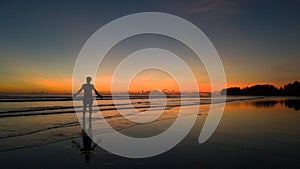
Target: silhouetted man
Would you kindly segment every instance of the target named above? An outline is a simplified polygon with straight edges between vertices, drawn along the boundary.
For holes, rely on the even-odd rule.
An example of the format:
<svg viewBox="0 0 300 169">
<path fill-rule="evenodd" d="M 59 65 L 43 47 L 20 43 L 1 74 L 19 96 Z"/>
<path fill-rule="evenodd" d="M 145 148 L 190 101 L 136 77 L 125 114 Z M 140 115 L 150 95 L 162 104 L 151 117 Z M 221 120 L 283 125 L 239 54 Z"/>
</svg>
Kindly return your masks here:
<svg viewBox="0 0 300 169">
<path fill-rule="evenodd" d="M 86 109 L 87 106 L 89 106 L 89 117 L 91 117 L 92 112 L 93 98 L 92 91 L 93 89 L 95 93 L 102 99 L 103 99 L 102 94 L 101 96 L 95 88 L 93 84 L 91 84 L 92 77 L 91 79 L 91 77 L 87 77 L 86 80 L 87 83 L 82 85 L 82 86 L 79 90 L 74 96 L 75 97 L 83 90 L 84 90 L 83 105 L 83 117 L 85 117 Z"/>
</svg>

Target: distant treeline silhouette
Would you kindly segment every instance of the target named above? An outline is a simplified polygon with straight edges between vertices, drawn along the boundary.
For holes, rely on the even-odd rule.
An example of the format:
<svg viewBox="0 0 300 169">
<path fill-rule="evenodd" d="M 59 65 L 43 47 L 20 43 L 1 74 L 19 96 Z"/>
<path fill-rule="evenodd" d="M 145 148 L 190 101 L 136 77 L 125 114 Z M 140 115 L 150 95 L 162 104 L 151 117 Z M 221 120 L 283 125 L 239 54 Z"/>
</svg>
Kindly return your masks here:
<svg viewBox="0 0 300 169">
<path fill-rule="evenodd" d="M 240 87 L 233 87 L 225 89 L 224 88 L 221 92 L 221 95 L 225 95 L 227 92 L 227 95 L 245 95 L 258 96 L 256 95 L 263 96 L 300 96 L 300 83 L 297 81 L 293 82 L 283 86 L 284 87 L 277 88 L 273 85 L 268 84 L 260 85 L 255 85 L 250 87 L 246 87 L 241 89 Z"/>
</svg>

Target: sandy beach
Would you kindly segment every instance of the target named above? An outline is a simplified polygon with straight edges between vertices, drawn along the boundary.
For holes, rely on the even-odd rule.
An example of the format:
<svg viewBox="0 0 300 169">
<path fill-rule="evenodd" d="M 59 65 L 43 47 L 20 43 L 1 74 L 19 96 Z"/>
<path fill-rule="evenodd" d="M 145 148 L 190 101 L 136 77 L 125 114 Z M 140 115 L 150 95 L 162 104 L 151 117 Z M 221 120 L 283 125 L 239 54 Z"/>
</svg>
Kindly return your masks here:
<svg viewBox="0 0 300 169">
<path fill-rule="evenodd" d="M 300 56 L 300 0 L 273 1 L 269 0 L 236 1 L 230 0 L 204 0 L 96 1 L 79 1 L 1 0 L 0 6 L 0 169 L 94 169 L 98 168 L 115 169 L 287 169 L 300 169 Z"/>
<path fill-rule="evenodd" d="M 8 151 L 0 152 L 1 166 L 5 168 L 159 168 L 254 168 L 300 168 L 299 158 L 300 148 L 300 131 L 299 120 L 300 116 L 298 107 L 292 106 L 286 106 L 287 100 L 292 100 L 299 104 L 299 98 L 278 98 L 274 97 L 268 98 L 245 101 L 230 102 L 226 103 L 225 110 L 221 121 L 216 131 L 208 141 L 202 144 L 198 144 L 198 137 L 208 112 L 202 112 L 198 115 L 196 123 L 185 139 L 172 149 L 160 155 L 148 158 L 140 159 L 132 159 L 118 156 L 105 151 L 101 147 L 96 147 L 92 152 L 82 152 L 75 142 L 82 146 L 82 138 L 69 139 L 45 145 Z M 163 120 L 127 128 L 119 131 L 127 135 L 139 136 L 156 134 L 165 129 L 172 123 L 173 119 Z"/>
</svg>

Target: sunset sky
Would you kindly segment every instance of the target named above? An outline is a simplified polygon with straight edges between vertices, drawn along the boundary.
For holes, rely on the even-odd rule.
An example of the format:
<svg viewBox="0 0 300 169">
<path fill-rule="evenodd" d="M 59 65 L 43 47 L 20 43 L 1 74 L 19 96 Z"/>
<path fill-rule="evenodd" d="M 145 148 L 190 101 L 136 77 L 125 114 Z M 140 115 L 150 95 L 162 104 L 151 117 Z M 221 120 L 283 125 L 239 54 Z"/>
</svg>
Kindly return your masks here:
<svg viewBox="0 0 300 169">
<path fill-rule="evenodd" d="M 82 47 L 88 38 L 101 27 L 110 21 L 129 14 L 140 12 L 163 12 L 173 14 L 188 20 L 200 28 L 211 41 L 218 52 L 224 66 L 228 87 L 270 83 L 279 86 L 300 79 L 300 70 L 299 66 L 300 60 L 300 1 L 296 0 L 286 1 L 261 0 L 247 1 L 206 0 L 200 1 L 178 1 L 174 0 L 166 1 L 155 0 L 151 1 L 70 1 L 7 1 L 0 1 L 0 93 L 20 93 L 43 92 L 56 93 L 71 92 L 73 70 L 76 59 Z M 152 35 L 146 35 L 125 40 L 112 49 L 100 66 L 96 81 L 97 88 L 101 91 L 109 91 L 111 76 L 116 64 L 125 56 L 139 49 L 150 47 L 160 47 L 182 56 L 187 62 L 195 74 L 200 90 L 209 91 L 209 81 L 205 70 L 199 61 L 194 60 L 191 53 L 180 43 L 167 37 Z M 178 89 L 173 78 L 161 72 L 149 70 L 141 73 L 133 80 L 130 90 L 134 91 L 145 90 L 150 90 L 154 88 L 173 90 Z"/>
</svg>

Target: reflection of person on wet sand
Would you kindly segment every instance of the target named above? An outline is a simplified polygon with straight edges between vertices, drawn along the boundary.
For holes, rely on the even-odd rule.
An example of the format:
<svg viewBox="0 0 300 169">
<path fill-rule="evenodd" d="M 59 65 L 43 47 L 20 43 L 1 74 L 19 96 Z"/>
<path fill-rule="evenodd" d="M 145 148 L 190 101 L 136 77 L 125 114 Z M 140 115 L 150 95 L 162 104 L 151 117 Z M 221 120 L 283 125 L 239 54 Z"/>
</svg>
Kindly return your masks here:
<svg viewBox="0 0 300 169">
<path fill-rule="evenodd" d="M 89 137 L 85 131 L 86 130 L 82 130 L 82 148 L 80 144 L 78 144 L 74 139 L 72 142 L 81 152 L 82 153 L 84 154 L 85 160 L 86 162 L 90 162 L 89 161 L 93 152 L 97 145 L 98 144 L 93 143 L 92 139 Z"/>
<path fill-rule="evenodd" d="M 95 88 L 93 84 L 91 84 L 92 77 L 91 79 L 91 77 L 87 77 L 86 80 L 87 83 L 82 85 L 82 86 L 79 90 L 74 96 L 75 97 L 83 90 L 84 90 L 83 105 L 83 117 L 85 117 L 86 109 L 88 105 L 89 107 L 89 117 L 91 117 L 92 112 L 93 98 L 92 91 L 93 89 L 95 93 L 102 99 L 103 99 L 102 94 L 101 96 Z"/>
<path fill-rule="evenodd" d="M 92 154 L 97 145 L 98 144 L 94 143 L 90 137 L 91 135 L 92 125 L 91 121 L 91 117 L 89 118 L 88 129 L 86 127 L 86 123 L 87 122 L 83 121 L 83 127 L 81 132 L 82 140 L 82 146 L 74 140 L 72 142 L 80 151 L 84 156 L 86 162 L 89 162 Z M 90 136 L 88 135 L 89 133 L 90 135 Z"/>
</svg>

